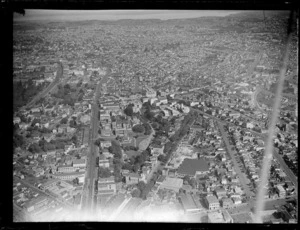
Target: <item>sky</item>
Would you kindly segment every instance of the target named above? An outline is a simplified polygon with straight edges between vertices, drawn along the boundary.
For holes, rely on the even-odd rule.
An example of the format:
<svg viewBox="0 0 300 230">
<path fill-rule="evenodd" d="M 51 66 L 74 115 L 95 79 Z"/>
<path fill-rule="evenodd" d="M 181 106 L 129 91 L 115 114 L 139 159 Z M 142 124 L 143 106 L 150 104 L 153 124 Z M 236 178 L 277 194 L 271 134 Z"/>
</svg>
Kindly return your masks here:
<svg viewBox="0 0 300 230">
<path fill-rule="evenodd" d="M 90 11 L 84 10 L 25 10 L 25 16 L 18 14 L 14 14 L 14 22 L 29 21 L 36 22 L 45 20 L 54 22 L 65 21 L 95 20 L 108 20 L 131 19 L 160 19 L 162 20 L 173 19 L 194 18 L 210 16 L 226 16 L 232 14 L 239 13 L 242 11 L 208 10 L 88 10 Z"/>
</svg>

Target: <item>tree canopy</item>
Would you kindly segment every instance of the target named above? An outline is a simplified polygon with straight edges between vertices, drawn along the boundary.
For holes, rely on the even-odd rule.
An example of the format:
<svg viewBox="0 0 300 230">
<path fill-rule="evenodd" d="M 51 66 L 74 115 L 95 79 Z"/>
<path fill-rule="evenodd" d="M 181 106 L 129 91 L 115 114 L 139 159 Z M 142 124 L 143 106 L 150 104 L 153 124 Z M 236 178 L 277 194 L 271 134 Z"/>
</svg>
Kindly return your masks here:
<svg viewBox="0 0 300 230">
<path fill-rule="evenodd" d="M 112 175 L 109 169 L 108 168 L 100 167 L 99 168 L 99 177 L 102 178 L 107 178 L 111 176 Z"/>
<path fill-rule="evenodd" d="M 133 104 L 129 104 L 129 106 L 128 104 L 124 111 L 124 113 L 128 116 L 132 116 L 133 114 Z"/>
<path fill-rule="evenodd" d="M 144 133 L 145 131 L 145 129 L 143 125 L 138 124 L 132 127 L 132 131 L 136 133 Z"/>
<path fill-rule="evenodd" d="M 112 145 L 108 148 L 109 152 L 113 154 L 114 156 L 114 158 L 118 158 L 121 159 L 122 157 L 122 150 L 120 146 L 117 141 L 114 141 L 114 139 L 111 143 Z"/>
</svg>

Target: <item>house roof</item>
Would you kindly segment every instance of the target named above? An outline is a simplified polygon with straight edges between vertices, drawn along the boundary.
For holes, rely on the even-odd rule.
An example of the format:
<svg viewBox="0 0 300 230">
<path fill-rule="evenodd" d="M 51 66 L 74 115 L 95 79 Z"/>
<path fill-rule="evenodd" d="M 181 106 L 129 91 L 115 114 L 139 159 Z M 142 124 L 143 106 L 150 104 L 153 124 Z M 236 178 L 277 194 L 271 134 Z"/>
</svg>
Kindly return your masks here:
<svg viewBox="0 0 300 230">
<path fill-rule="evenodd" d="M 178 189 L 182 187 L 183 183 L 183 180 L 178 178 L 165 177 L 167 178 L 163 181 L 162 186 L 167 187 L 173 187 L 178 188 Z"/>
<path fill-rule="evenodd" d="M 219 203 L 218 199 L 214 196 L 213 195 L 211 196 L 207 196 L 206 198 L 209 204 L 215 203 Z"/>
<path fill-rule="evenodd" d="M 180 198 L 183 206 L 185 210 L 198 209 L 198 208 L 195 203 L 191 195 L 189 194 L 183 194 L 185 195 L 181 195 Z"/>
<path fill-rule="evenodd" d="M 184 159 L 184 160 L 180 166 L 177 172 L 180 174 L 183 174 L 193 176 L 195 175 L 197 171 L 204 172 L 209 170 L 209 167 L 207 163 L 204 159 L 200 158 L 201 159 Z"/>
<path fill-rule="evenodd" d="M 73 164 L 84 164 L 85 163 L 85 159 L 74 159 L 73 162 Z"/>
</svg>

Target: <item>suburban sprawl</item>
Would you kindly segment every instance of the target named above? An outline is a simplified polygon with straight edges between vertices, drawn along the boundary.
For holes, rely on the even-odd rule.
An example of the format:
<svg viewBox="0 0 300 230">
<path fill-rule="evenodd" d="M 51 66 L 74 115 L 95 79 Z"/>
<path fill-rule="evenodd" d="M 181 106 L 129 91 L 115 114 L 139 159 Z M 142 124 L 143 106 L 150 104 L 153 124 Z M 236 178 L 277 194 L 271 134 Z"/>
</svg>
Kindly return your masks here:
<svg viewBox="0 0 300 230">
<path fill-rule="evenodd" d="M 14 63 L 13 75 L 14 91 L 13 146 L 13 204 L 15 221 L 135 221 L 225 223 L 253 223 L 259 186 L 266 186 L 264 209 L 261 214 L 265 223 L 298 223 L 297 195 L 298 179 L 298 34 L 294 31 L 290 45 L 290 51 L 281 100 L 280 113 L 273 138 L 274 150 L 267 184 L 261 185 L 261 171 L 272 110 L 286 42 L 286 33 L 288 14 L 267 12 L 265 20 L 261 12 L 248 12 L 222 17 L 204 17 L 192 19 L 46 22 L 15 22 L 13 35 Z"/>
</svg>

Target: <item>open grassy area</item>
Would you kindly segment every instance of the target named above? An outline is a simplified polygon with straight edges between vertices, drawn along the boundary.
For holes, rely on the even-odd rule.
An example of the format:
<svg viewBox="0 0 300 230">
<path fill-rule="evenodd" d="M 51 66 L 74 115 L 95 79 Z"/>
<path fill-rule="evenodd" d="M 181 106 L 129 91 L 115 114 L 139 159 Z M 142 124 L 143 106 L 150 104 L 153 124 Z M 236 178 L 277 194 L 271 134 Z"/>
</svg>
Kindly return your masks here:
<svg viewBox="0 0 300 230">
<path fill-rule="evenodd" d="M 148 136 L 144 135 L 139 136 L 136 140 L 136 144 L 138 147 L 140 143 L 144 140 L 148 138 Z"/>
</svg>

